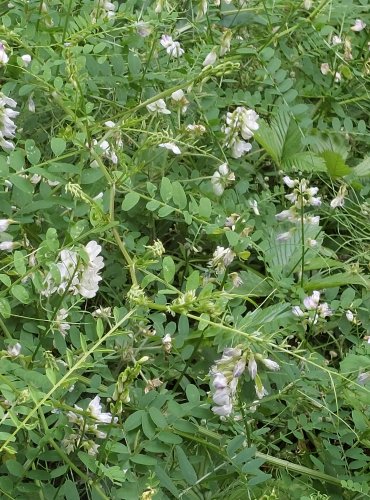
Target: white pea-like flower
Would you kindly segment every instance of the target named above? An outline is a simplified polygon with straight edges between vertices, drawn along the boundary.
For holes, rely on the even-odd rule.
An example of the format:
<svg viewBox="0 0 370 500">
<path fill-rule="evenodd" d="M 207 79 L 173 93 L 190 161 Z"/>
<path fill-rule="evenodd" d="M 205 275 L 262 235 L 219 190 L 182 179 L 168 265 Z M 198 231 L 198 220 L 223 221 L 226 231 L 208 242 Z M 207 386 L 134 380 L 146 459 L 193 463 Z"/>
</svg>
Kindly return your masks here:
<svg viewBox="0 0 370 500">
<path fill-rule="evenodd" d="M 0 219 L 0 232 L 5 232 L 8 228 L 11 223 L 12 223 L 11 219 Z"/>
<path fill-rule="evenodd" d="M 254 357 L 250 357 L 248 364 L 248 371 L 250 376 L 253 381 L 257 375 L 258 367 L 256 360 L 255 361 Z"/>
<path fill-rule="evenodd" d="M 331 72 L 330 67 L 331 66 L 327 63 L 322 63 L 320 67 L 320 69 L 321 73 L 325 76 Z"/>
<path fill-rule="evenodd" d="M 179 147 L 174 143 L 170 142 L 165 142 L 167 143 L 163 143 L 159 144 L 159 147 L 164 148 L 173 152 L 174 154 L 179 155 L 181 154 L 181 151 Z"/>
<path fill-rule="evenodd" d="M 337 36 L 338 35 L 333 35 L 332 40 L 331 38 L 331 42 L 332 46 L 340 45 L 342 42 L 342 41 L 341 37 Z"/>
<path fill-rule="evenodd" d="M 9 59 L 9 58 L 5 50 L 5 47 L 3 43 L 1 41 L 0 44 L 0 67 L 1 65 L 5 65 L 8 63 Z"/>
<path fill-rule="evenodd" d="M 217 54 L 215 50 L 213 50 L 209 53 L 208 53 L 203 62 L 202 65 L 205 67 L 214 65 L 217 59 Z"/>
<path fill-rule="evenodd" d="M 355 23 L 351 28 L 351 30 L 355 32 L 359 32 L 365 29 L 366 25 L 366 23 L 360 19 L 356 19 L 355 22 Z"/>
<path fill-rule="evenodd" d="M 262 362 L 266 367 L 267 368 L 273 371 L 279 371 L 280 369 L 280 365 L 276 362 L 268 358 L 264 358 L 266 359 L 262 359 Z"/>
<path fill-rule="evenodd" d="M 149 111 L 154 113 L 165 114 L 171 114 L 171 111 L 167 109 L 166 102 L 162 99 L 158 99 L 158 100 L 151 103 L 146 106 L 148 110 Z"/>
<path fill-rule="evenodd" d="M 31 55 L 27 54 L 23 55 L 22 54 L 21 58 L 25 67 L 26 67 L 31 63 L 32 59 Z"/>
<path fill-rule="evenodd" d="M 92 417 L 93 418 L 98 421 L 102 423 L 110 423 L 114 420 L 113 419 L 112 414 L 108 412 L 102 412 L 102 406 L 100 402 L 100 397 L 98 396 L 94 396 L 96 397 L 92 400 L 90 402 L 87 409 L 90 413 Z M 115 417 L 114 421 L 116 421 Z"/>
<path fill-rule="evenodd" d="M 309 310 L 316 310 L 319 304 L 320 298 L 320 292 L 318 291 L 313 291 L 312 295 L 304 298 L 303 303 L 306 309 Z"/>
<path fill-rule="evenodd" d="M 166 50 L 167 53 L 170 57 L 177 58 L 181 57 L 184 53 L 184 51 L 178 41 L 174 41 L 170 35 L 163 34 L 161 38 L 160 43 Z"/>
<path fill-rule="evenodd" d="M 331 202 L 330 204 L 331 208 L 336 208 L 345 206 L 344 205 L 345 197 L 347 193 L 347 187 L 344 185 L 340 186 L 340 187 L 336 196 Z"/>
<path fill-rule="evenodd" d="M 15 243 L 12 241 L 5 241 L 0 243 L 0 250 L 3 251 L 12 251 L 15 247 Z"/>
<path fill-rule="evenodd" d="M 7 348 L 7 352 L 10 357 L 16 357 L 20 355 L 22 347 L 20 343 L 17 343 L 12 346 L 10 346 Z"/>
</svg>

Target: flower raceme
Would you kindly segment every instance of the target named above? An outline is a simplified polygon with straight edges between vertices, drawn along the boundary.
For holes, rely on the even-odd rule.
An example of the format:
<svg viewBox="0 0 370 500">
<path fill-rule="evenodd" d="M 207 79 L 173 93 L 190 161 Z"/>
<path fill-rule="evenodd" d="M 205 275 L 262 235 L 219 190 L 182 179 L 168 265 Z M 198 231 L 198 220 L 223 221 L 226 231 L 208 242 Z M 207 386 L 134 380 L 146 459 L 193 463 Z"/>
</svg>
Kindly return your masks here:
<svg viewBox="0 0 370 500">
<path fill-rule="evenodd" d="M 303 318 L 307 318 L 308 324 L 316 324 L 319 318 L 323 318 L 323 319 L 332 315 L 332 312 L 329 306 L 326 302 L 320 302 L 320 297 L 321 295 L 319 291 L 314 290 L 312 295 L 305 297 L 303 301 L 303 305 L 306 310 L 306 312 L 303 311 L 300 306 L 295 306 L 292 308 L 292 312 L 295 316 Z"/>
<path fill-rule="evenodd" d="M 17 127 L 12 119 L 18 116 L 19 112 L 18 112 L 11 108 L 16 108 L 17 103 L 16 101 L 6 96 L 0 92 L 0 146 L 6 151 L 13 150 L 15 146 L 11 139 L 14 139 Z"/>
<path fill-rule="evenodd" d="M 240 348 L 224 348 L 221 359 L 217 360 L 210 370 L 211 385 L 211 392 L 214 405 L 211 409 L 213 413 L 223 418 L 231 416 L 239 380 L 247 368 L 250 378 L 254 381 L 256 394 L 258 399 L 262 399 L 267 393 L 257 373 L 258 369 L 257 360 L 263 363 L 266 368 L 272 371 L 279 371 L 280 365 L 271 359 L 265 358 L 260 354 L 256 354 L 243 352 Z"/>
<path fill-rule="evenodd" d="M 223 127 L 222 130 L 225 135 L 225 146 L 231 149 L 231 154 L 233 158 L 239 158 L 252 149 L 252 145 L 246 140 L 253 138 L 254 133 L 259 127 L 257 120 L 259 119 L 259 115 L 253 110 L 242 107 L 238 107 L 232 112 L 228 112 L 226 116 L 226 123 Z"/>
<path fill-rule="evenodd" d="M 48 297 L 55 293 L 63 294 L 68 291 L 74 295 L 79 294 L 86 298 L 94 298 L 99 288 L 99 281 L 102 279 L 98 272 L 104 267 L 103 257 L 99 255 L 101 251 L 101 246 L 95 241 L 91 241 L 83 248 L 88 257 L 86 262 L 82 258 L 77 251 L 67 249 L 60 252 L 59 261 L 56 265 L 57 271 L 59 274 L 59 280 L 55 281 L 55 273 L 50 272 L 46 275 L 44 283 L 46 286 L 42 294 Z"/>
</svg>

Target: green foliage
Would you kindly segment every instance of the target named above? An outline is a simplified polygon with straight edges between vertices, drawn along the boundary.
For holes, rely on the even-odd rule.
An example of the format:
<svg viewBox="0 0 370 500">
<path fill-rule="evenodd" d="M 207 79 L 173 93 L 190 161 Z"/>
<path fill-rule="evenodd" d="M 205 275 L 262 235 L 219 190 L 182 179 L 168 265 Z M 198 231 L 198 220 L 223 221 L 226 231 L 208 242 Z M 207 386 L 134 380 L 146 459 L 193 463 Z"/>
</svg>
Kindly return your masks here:
<svg viewBox="0 0 370 500">
<path fill-rule="evenodd" d="M 233 2 L 121 1 L 14 1 L 0 5 L 0 175 L 3 183 L 0 192 L 0 498 L 30 498 L 142 500 L 194 499 L 369 499 L 370 394 L 369 159 L 369 61 L 367 31 L 370 24 L 366 0 Z"/>
</svg>

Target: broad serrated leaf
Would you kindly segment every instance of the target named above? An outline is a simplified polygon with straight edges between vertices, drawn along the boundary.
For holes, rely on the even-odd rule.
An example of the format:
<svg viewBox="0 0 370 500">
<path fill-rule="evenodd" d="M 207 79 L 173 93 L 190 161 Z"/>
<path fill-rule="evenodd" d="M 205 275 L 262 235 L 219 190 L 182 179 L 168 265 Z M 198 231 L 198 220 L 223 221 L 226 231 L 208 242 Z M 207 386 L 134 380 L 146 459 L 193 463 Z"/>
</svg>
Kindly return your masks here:
<svg viewBox="0 0 370 500">
<path fill-rule="evenodd" d="M 314 153 L 308 151 L 304 151 L 295 154 L 289 157 L 283 159 L 281 163 L 281 167 L 285 173 L 301 171 L 299 172 L 326 172 L 325 160 Z"/>
<path fill-rule="evenodd" d="M 368 156 L 361 162 L 352 169 L 352 172 L 359 177 L 363 177 L 368 176 L 370 175 L 370 156 Z"/>
<path fill-rule="evenodd" d="M 342 177 L 351 173 L 351 169 L 346 165 L 344 160 L 340 154 L 333 151 L 322 151 L 321 155 L 325 162 L 326 168 L 330 176 L 334 178 L 338 177 Z"/>
</svg>

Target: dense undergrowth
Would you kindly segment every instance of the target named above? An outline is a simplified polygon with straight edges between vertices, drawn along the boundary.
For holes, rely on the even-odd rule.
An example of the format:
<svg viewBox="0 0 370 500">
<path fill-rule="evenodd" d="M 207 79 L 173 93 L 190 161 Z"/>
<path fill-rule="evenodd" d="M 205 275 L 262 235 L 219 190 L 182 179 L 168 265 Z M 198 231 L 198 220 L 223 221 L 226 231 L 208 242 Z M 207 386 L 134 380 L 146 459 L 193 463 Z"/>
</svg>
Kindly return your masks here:
<svg viewBox="0 0 370 500">
<path fill-rule="evenodd" d="M 83 0 L 13 1 L 0 3 L 0 172 L 2 180 L 0 199 L 0 356 L 0 497 L 6 499 L 231 499 L 370 499 L 370 318 L 370 231 L 369 86 L 370 74 L 369 5 L 367 0 L 183 1 L 174 0 L 97 2 Z"/>
</svg>

